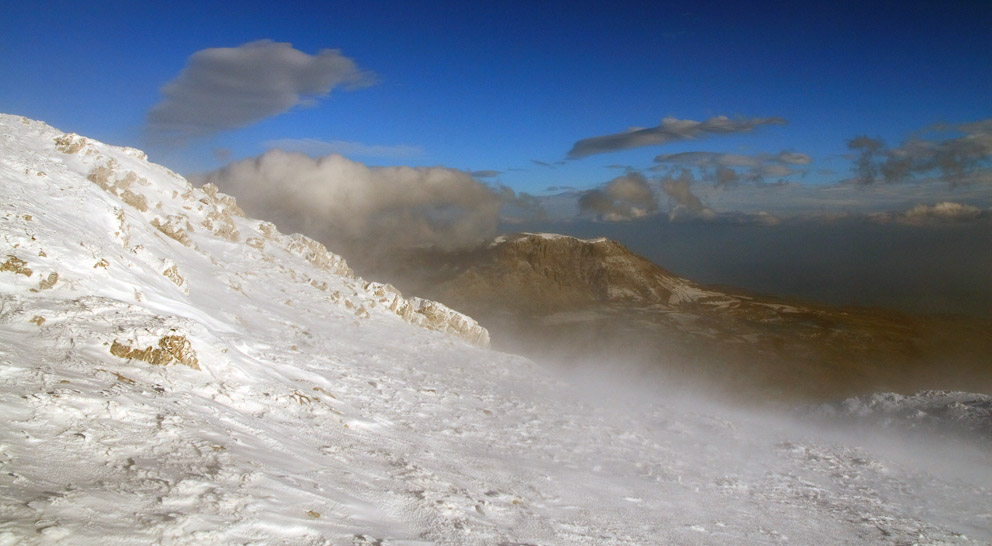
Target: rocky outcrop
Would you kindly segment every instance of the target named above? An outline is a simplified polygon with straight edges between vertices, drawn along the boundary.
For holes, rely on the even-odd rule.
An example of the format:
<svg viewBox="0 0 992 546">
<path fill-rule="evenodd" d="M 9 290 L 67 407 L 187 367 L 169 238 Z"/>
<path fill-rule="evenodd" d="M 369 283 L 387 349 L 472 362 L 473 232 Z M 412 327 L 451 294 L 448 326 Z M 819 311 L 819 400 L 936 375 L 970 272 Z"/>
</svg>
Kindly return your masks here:
<svg viewBox="0 0 992 546">
<path fill-rule="evenodd" d="M 243 280 L 268 275 L 290 299 L 314 297 L 309 290 L 320 289 L 321 305 L 339 306 L 348 314 L 363 321 L 382 314 L 484 346 L 489 342 L 489 333 L 470 318 L 436 302 L 415 298 L 406 299 L 391 286 L 368 283 L 356 276 L 343 258 L 304 234 L 284 235 L 271 223 L 247 218 L 235 199 L 209 183 L 197 188 L 170 170 L 148 162 L 143 151 L 112 146 L 75 134 L 60 132 L 44 124 L 23 119 L 14 132 L 24 132 L 31 145 L 25 147 L 11 140 L 28 163 L 18 163 L 17 169 L 33 182 L 41 177 L 61 186 L 61 191 L 77 191 L 76 200 L 92 199 L 89 216 L 80 225 L 96 226 L 88 240 L 79 240 L 78 249 L 86 249 L 85 266 L 52 271 L 52 264 L 73 259 L 69 254 L 46 256 L 47 243 L 35 235 L 44 222 L 32 222 L 32 215 L 3 216 L 11 221 L 9 232 L 18 232 L 17 240 L 5 236 L 0 249 L 0 271 L 10 285 L 61 297 L 87 284 L 86 275 L 99 275 L 102 282 L 155 270 L 161 276 L 130 280 L 122 291 L 140 303 L 150 291 L 158 292 L 160 297 L 173 298 L 173 288 L 161 282 L 162 277 L 181 291 L 179 307 L 196 304 L 212 284 L 203 277 L 212 267 L 224 271 L 225 285 L 246 296 Z M 172 342 L 162 337 L 130 343 L 114 339 L 113 354 L 123 357 L 163 364 L 175 351 Z M 0 115 L 0 125 L 15 121 Z M 150 287 L 138 289 L 146 280 Z M 45 219 L 59 216 L 45 213 Z"/>
<path fill-rule="evenodd" d="M 114 340 L 110 348 L 110 353 L 120 358 L 140 360 L 155 365 L 167 365 L 180 364 L 199 371 L 200 368 L 196 354 L 187 338 L 181 335 L 168 335 L 160 338 L 156 347 L 134 348 L 127 344 Z"/>
<path fill-rule="evenodd" d="M 473 319 L 446 306 L 437 302 L 416 297 L 407 299 L 391 285 L 374 282 L 368 282 L 364 286 L 381 304 L 408 322 L 429 329 L 453 335 L 476 345 L 484 347 L 488 346 L 490 342 L 489 332 Z"/>
</svg>

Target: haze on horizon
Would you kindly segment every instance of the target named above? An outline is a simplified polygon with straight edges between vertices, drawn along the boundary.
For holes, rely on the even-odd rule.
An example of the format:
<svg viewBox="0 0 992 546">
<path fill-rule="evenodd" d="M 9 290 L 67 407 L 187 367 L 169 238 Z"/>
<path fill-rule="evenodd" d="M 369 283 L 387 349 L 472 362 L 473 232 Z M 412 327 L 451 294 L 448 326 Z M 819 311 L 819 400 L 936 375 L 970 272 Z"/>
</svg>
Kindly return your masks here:
<svg viewBox="0 0 992 546">
<path fill-rule="evenodd" d="M 532 6 L 390 3 L 356 9 L 318 2 L 276 12 L 261 2 L 162 7 L 99 3 L 50 8 L 28 4 L 7 6 L 2 27 L 0 77 L 13 84 L 0 89 L 0 108 L 111 143 L 146 148 L 151 158 L 201 182 L 213 181 L 252 214 L 316 237 L 347 258 L 409 246 L 466 247 L 502 232 L 526 229 L 616 238 L 663 266 L 699 281 L 836 303 L 891 306 L 902 310 L 988 315 L 992 301 L 992 112 L 986 91 L 992 88 L 992 4 L 860 3 L 743 8 L 730 2 L 614 6 L 555 3 Z"/>
</svg>

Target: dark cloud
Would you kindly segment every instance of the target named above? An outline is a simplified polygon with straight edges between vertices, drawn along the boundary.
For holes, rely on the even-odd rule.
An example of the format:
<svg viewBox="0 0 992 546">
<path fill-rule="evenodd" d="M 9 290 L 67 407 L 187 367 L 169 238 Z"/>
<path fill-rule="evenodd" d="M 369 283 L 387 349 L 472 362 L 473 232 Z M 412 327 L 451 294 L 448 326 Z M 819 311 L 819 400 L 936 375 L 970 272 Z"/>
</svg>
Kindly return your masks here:
<svg viewBox="0 0 992 546">
<path fill-rule="evenodd" d="M 638 173 L 629 173 L 623 176 L 615 178 L 600 188 L 587 191 L 581 194 L 578 201 L 580 214 L 587 215 L 592 215 L 599 220 L 610 222 L 631 220 L 656 214 L 658 210 L 658 203 L 655 193 L 644 176 Z"/>
<path fill-rule="evenodd" d="M 545 191 L 552 192 L 573 191 L 578 189 L 573 186 L 550 186 L 546 188 L 545 187 Z"/>
<path fill-rule="evenodd" d="M 811 163 L 811 158 L 806 154 L 789 151 L 782 151 L 775 155 L 767 154 L 745 155 L 709 152 L 690 152 L 658 155 L 654 160 L 659 164 L 652 169 L 673 175 L 687 169 L 695 171 L 702 179 L 720 187 L 729 187 L 744 181 L 763 183 L 766 179 L 773 178 L 781 179 L 804 171 L 793 167 Z"/>
<path fill-rule="evenodd" d="M 669 212 L 669 219 L 673 220 L 685 218 L 700 218 L 709 219 L 714 217 L 715 213 L 703 204 L 699 197 L 691 191 L 692 177 L 688 171 L 684 171 L 678 178 L 668 178 L 662 182 L 662 189 L 672 202 Z"/>
<path fill-rule="evenodd" d="M 504 198 L 504 205 L 500 217 L 500 222 L 507 224 L 518 224 L 523 222 L 538 221 L 544 220 L 548 217 L 540 198 L 524 192 L 517 194 L 510 188 L 504 186 L 500 188 Z"/>
<path fill-rule="evenodd" d="M 698 167 L 709 168 L 717 166 L 738 167 L 758 167 L 762 162 L 757 158 L 735 154 L 727 154 L 723 153 L 695 151 L 672 154 L 662 154 L 655 157 L 654 161 L 658 163 L 677 165 L 685 167 Z"/>
<path fill-rule="evenodd" d="M 976 181 L 992 181 L 992 119 L 959 125 L 941 125 L 934 128 L 937 132 L 958 132 L 961 136 L 942 139 L 929 139 L 915 137 L 894 148 L 887 148 L 883 141 L 863 136 L 856 137 L 848 142 L 848 148 L 859 153 L 854 158 L 855 181 L 866 185 L 881 180 L 887 183 L 903 182 L 928 177 L 938 178 L 952 185 L 964 184 Z"/>
<path fill-rule="evenodd" d="M 587 138 L 576 142 L 568 153 L 567 158 L 574 159 L 596 154 L 646 146 L 661 145 L 676 141 L 702 138 L 713 135 L 749 132 L 762 125 L 776 124 L 783 125 L 787 121 L 782 117 L 760 118 L 742 118 L 732 119 L 725 116 L 717 116 L 704 121 L 682 120 L 674 118 L 665 118 L 657 127 L 643 128 L 632 128 L 622 133 Z"/>
<path fill-rule="evenodd" d="M 480 170 L 476 171 L 472 171 L 471 174 L 473 177 L 482 178 L 493 178 L 497 177 L 502 174 L 502 171 L 496 170 Z"/>
<path fill-rule="evenodd" d="M 716 185 L 723 187 L 724 186 L 729 186 L 737 184 L 741 179 L 740 174 L 732 168 L 721 165 L 715 168 L 714 175 Z"/>
<path fill-rule="evenodd" d="M 238 199 L 239 204 L 251 214 L 275 222 L 282 231 L 298 231 L 320 240 L 337 252 L 366 253 L 413 246 L 432 245 L 449 249 L 473 245 L 496 234 L 502 207 L 512 205 L 519 214 L 539 208 L 535 200 L 526 194 L 518 197 L 508 187 L 493 188 L 474 179 L 470 173 L 448 168 L 372 167 L 335 155 L 315 159 L 303 154 L 272 150 L 259 157 L 239 161 L 199 178 L 197 183 L 211 182 Z"/>
<path fill-rule="evenodd" d="M 869 137 L 865 135 L 861 135 L 852 139 L 847 142 L 847 148 L 858 153 L 855 163 L 856 180 L 860 183 L 865 184 L 871 184 L 876 180 L 879 170 L 876 164 L 876 158 L 885 145 L 882 140 Z"/>
<path fill-rule="evenodd" d="M 180 74 L 162 88 L 163 99 L 147 113 L 148 132 L 155 139 L 182 142 L 191 138 L 249 125 L 263 119 L 283 113 L 297 105 L 312 105 L 338 87 L 355 88 L 370 85 L 373 76 L 358 69 L 355 63 L 337 50 L 323 49 L 313 56 L 297 50 L 287 43 L 262 40 L 231 48 L 213 48 L 201 50 L 193 54 Z"/>
<path fill-rule="evenodd" d="M 535 165 L 542 167 L 551 169 L 555 169 L 558 167 L 565 165 L 564 161 L 549 162 L 535 159 L 531 159 L 530 162 Z"/>
</svg>

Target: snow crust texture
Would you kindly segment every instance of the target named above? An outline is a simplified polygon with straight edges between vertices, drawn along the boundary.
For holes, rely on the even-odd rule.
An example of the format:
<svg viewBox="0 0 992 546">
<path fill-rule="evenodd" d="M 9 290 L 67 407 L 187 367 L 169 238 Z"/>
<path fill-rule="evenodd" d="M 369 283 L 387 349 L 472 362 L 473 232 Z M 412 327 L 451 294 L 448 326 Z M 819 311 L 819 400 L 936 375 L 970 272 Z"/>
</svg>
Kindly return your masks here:
<svg viewBox="0 0 992 546">
<path fill-rule="evenodd" d="M 812 407 L 809 413 L 822 417 L 838 417 L 848 421 L 901 430 L 919 432 L 929 436 L 965 436 L 984 441 L 992 449 L 992 396 L 970 393 L 930 390 L 907 396 L 894 393 L 878 393 L 866 396 L 850 398 L 840 402 Z"/>
<path fill-rule="evenodd" d="M 992 540 L 988 476 L 964 480 L 863 447 L 818 436 L 788 422 L 600 386 L 578 387 L 521 358 L 484 349 L 489 335 L 472 320 L 432 301 L 403 297 L 390 286 L 356 279 L 342 259 L 303 235 L 281 235 L 273 225 L 244 217 L 233 199 L 208 186 L 198 190 L 133 149 L 112 147 L 23 118 L 0 116 L 0 471 L 0 544 L 45 544 L 530 545 L 581 544 L 976 544 Z"/>
</svg>

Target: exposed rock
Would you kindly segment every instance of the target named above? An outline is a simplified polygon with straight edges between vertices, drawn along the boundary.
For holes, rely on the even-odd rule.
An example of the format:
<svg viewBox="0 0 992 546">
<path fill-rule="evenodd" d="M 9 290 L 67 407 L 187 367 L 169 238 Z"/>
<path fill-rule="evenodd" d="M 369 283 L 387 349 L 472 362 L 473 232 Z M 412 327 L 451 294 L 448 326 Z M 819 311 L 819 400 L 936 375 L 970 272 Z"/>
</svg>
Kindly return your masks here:
<svg viewBox="0 0 992 546">
<path fill-rule="evenodd" d="M 180 335 L 168 335 L 159 339 L 157 348 L 149 346 L 143 349 L 137 349 L 114 339 L 109 352 L 119 358 L 140 360 L 155 365 L 164 365 L 181 364 L 196 370 L 200 370 L 196 354 L 187 338 Z"/>
<path fill-rule="evenodd" d="M 33 271 L 27 267 L 27 262 L 12 255 L 7 255 L 7 260 L 2 264 L 0 264 L 0 271 L 6 271 L 11 272 L 29 277 L 33 274 Z"/>
<path fill-rule="evenodd" d="M 141 212 L 148 212 L 148 207 L 146 197 L 143 195 L 135 193 L 126 188 L 120 195 L 121 198 L 125 203 L 134 207 Z"/>
<path fill-rule="evenodd" d="M 225 239 L 235 242 L 240 239 L 240 234 L 237 229 L 230 214 L 226 211 L 221 213 L 215 210 L 208 213 L 206 218 L 201 224 L 216 235 Z"/>
<path fill-rule="evenodd" d="M 56 149 L 67 154 L 73 154 L 77 153 L 85 147 L 87 143 L 87 139 L 74 133 L 67 133 L 60 136 L 55 139 Z"/>
<path fill-rule="evenodd" d="M 305 259 L 316 267 L 331 274 L 339 275 L 349 278 L 354 278 L 355 274 L 347 265 L 344 259 L 337 255 L 330 253 L 324 245 L 302 234 L 296 233 L 289 236 L 290 242 L 286 247 L 288 251 Z"/>
<path fill-rule="evenodd" d="M 174 261 L 166 259 L 163 264 L 162 274 L 174 283 L 188 295 L 190 289 L 188 281 L 181 274 L 176 263 Z"/>
<path fill-rule="evenodd" d="M 113 186 L 111 179 L 115 173 L 114 170 L 116 169 L 117 163 L 115 159 L 110 159 L 106 165 L 99 165 L 93 168 L 87 176 L 87 179 L 96 184 L 105 190 L 110 190 Z"/>
<path fill-rule="evenodd" d="M 39 282 L 39 290 L 45 290 L 53 288 L 58 281 L 59 280 L 59 276 L 57 272 L 53 272 L 48 275 L 48 277 Z"/>
<path fill-rule="evenodd" d="M 178 216 L 170 215 L 164 220 L 157 217 L 151 220 L 151 224 L 164 234 L 188 247 L 191 246 L 192 242 L 188 235 L 180 225 L 184 223 L 188 225 L 188 221 L 184 218 Z"/>
<path fill-rule="evenodd" d="M 437 302 L 414 297 L 408 299 L 404 298 L 400 292 L 391 285 L 372 282 L 368 282 L 364 286 L 374 297 L 388 309 L 407 321 L 422 327 L 454 335 L 476 345 L 486 347 L 490 342 L 490 336 L 488 331 L 473 319 L 446 306 Z"/>
</svg>

